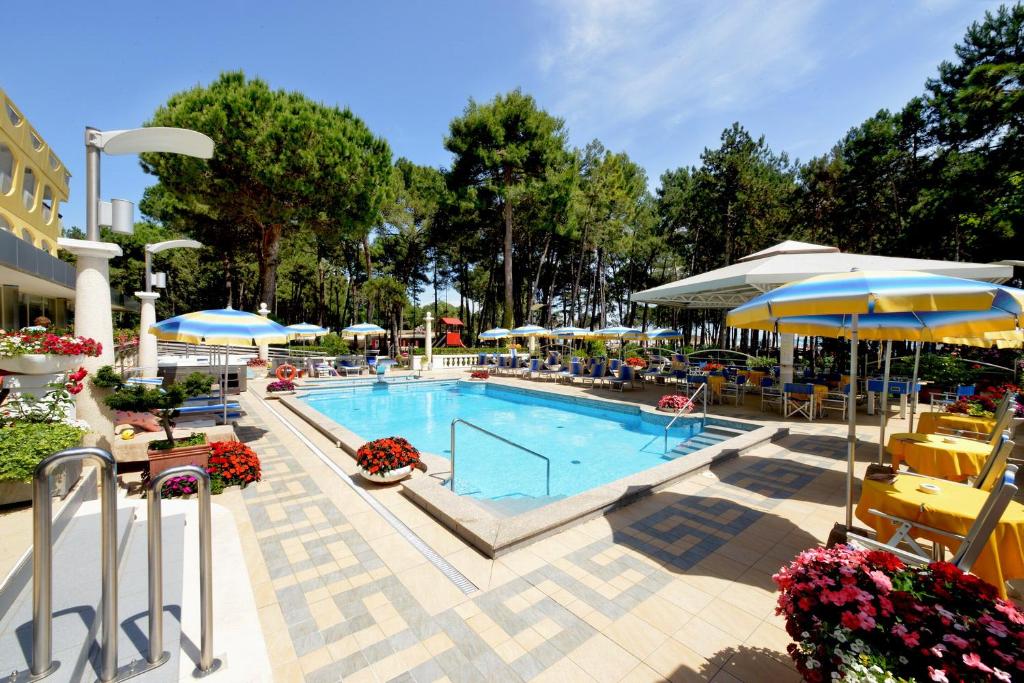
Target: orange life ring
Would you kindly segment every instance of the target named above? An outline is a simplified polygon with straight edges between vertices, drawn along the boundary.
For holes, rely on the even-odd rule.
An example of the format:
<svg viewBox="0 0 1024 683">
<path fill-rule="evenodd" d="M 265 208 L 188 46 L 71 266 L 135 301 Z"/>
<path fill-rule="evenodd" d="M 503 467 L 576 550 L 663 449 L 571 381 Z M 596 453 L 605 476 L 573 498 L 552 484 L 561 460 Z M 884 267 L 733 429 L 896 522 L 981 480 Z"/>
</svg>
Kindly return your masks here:
<svg viewBox="0 0 1024 683">
<path fill-rule="evenodd" d="M 277 368 L 275 374 L 278 379 L 284 381 L 288 381 L 292 380 L 297 376 L 298 372 L 295 366 L 288 364 L 283 364 Z"/>
</svg>

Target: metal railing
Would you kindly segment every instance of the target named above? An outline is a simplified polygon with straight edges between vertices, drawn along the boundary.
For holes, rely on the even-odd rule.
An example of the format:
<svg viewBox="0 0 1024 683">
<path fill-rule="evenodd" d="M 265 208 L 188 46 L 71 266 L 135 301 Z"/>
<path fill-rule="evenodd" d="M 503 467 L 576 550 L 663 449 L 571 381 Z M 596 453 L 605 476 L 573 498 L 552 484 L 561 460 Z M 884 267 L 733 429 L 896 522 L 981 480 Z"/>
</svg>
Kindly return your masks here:
<svg viewBox="0 0 1024 683">
<path fill-rule="evenodd" d="M 212 555 L 210 485 L 210 476 L 204 469 L 194 465 L 184 465 L 166 469 L 148 483 L 147 500 L 148 550 L 148 595 L 149 647 L 146 661 L 152 667 L 159 666 L 168 660 L 169 654 L 163 651 L 163 576 L 161 490 L 164 483 L 174 477 L 191 476 L 197 480 L 199 510 L 198 515 L 201 630 L 200 659 L 194 674 L 203 676 L 217 669 L 221 663 L 213 658 Z"/>
<path fill-rule="evenodd" d="M 69 460 L 93 460 L 100 470 L 101 499 L 101 595 L 99 612 L 101 623 L 99 680 L 105 682 L 116 680 L 117 673 L 117 638 L 118 630 L 117 605 L 117 540 L 116 463 L 110 453 L 99 448 L 83 447 L 61 451 L 42 460 L 35 469 L 33 480 L 33 610 L 31 675 L 33 680 L 45 677 L 57 670 L 52 658 L 52 504 L 49 480 L 55 467 Z"/>
<path fill-rule="evenodd" d="M 450 434 L 451 468 L 450 489 L 453 493 L 455 489 L 456 457 L 456 426 L 460 423 L 498 440 L 543 460 L 546 467 L 546 491 L 545 495 L 550 496 L 550 459 L 543 455 L 499 435 L 461 418 L 457 418 L 451 421 Z"/>
<path fill-rule="evenodd" d="M 664 430 L 664 451 L 668 452 L 668 441 L 669 431 L 673 424 L 681 417 L 691 411 L 693 403 L 697 397 L 703 392 L 703 412 L 701 420 L 702 426 L 706 425 L 707 407 L 708 407 L 707 400 L 708 394 L 707 383 L 702 383 L 690 398 L 691 404 L 690 411 L 683 412 L 684 409 L 678 409 L 670 422 L 665 425 Z"/>
</svg>

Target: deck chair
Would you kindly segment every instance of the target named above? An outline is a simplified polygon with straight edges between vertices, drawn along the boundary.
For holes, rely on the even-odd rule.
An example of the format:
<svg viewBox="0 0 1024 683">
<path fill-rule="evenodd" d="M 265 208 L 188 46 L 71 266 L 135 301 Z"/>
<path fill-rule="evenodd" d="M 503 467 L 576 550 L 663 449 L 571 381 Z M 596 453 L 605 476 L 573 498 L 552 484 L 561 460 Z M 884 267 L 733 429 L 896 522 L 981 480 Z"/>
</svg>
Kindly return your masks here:
<svg viewBox="0 0 1024 683">
<path fill-rule="evenodd" d="M 707 384 L 707 375 L 689 374 L 685 376 L 685 383 L 682 389 L 685 394 L 690 397 L 694 396 L 699 390 L 700 386 Z"/>
<path fill-rule="evenodd" d="M 781 413 L 783 409 L 784 402 L 782 389 L 777 386 L 771 378 L 766 377 L 761 380 L 761 411 L 770 410 Z"/>
<path fill-rule="evenodd" d="M 595 363 L 590 373 L 581 377 L 581 380 L 584 385 L 588 384 L 588 383 L 596 387 L 598 383 L 604 381 L 605 367 L 604 363 Z"/>
<path fill-rule="evenodd" d="M 500 375 L 505 373 L 508 367 L 508 363 L 509 359 L 507 359 L 503 356 L 497 356 L 497 363 L 493 370 L 494 374 Z"/>
<path fill-rule="evenodd" d="M 724 383 L 722 387 L 721 396 L 723 403 L 728 396 L 734 397 L 736 406 L 739 406 L 745 395 L 747 383 L 747 377 L 738 374 L 733 376 L 731 380 Z"/>
<path fill-rule="evenodd" d="M 578 359 L 573 359 L 569 368 L 563 370 L 557 374 L 556 381 L 563 381 L 569 383 L 573 383 L 577 378 L 582 378 L 584 374 L 584 370 L 582 362 Z"/>
<path fill-rule="evenodd" d="M 528 379 L 532 378 L 535 375 L 539 375 L 542 370 L 539 358 L 531 358 L 528 366 L 527 366 L 520 371 L 523 378 Z"/>
<path fill-rule="evenodd" d="M 932 435 L 913 433 L 896 433 L 891 436 L 890 443 L 894 440 L 901 440 L 923 442 L 940 449 L 946 447 L 955 448 L 964 441 L 976 442 L 985 440 L 995 449 L 1003 433 L 1010 427 L 1014 414 L 1012 410 L 1004 409 L 990 432 L 980 438 L 971 438 L 958 434 L 936 434 Z M 949 444 L 945 443 L 946 438 L 954 439 L 953 443 Z"/>
<path fill-rule="evenodd" d="M 997 423 L 991 432 L 979 432 L 975 431 L 937 426 L 935 433 L 982 441 L 989 441 L 997 433 L 1001 432 L 998 423 L 1004 420 L 1006 413 L 1010 412 L 1015 400 L 1015 394 L 1007 390 L 997 404 L 994 414 Z"/>
<path fill-rule="evenodd" d="M 163 385 L 164 378 L 160 377 L 149 378 L 137 377 L 133 377 L 125 380 L 125 383 L 131 385 L 141 385 L 155 387 L 159 387 Z"/>
<path fill-rule="evenodd" d="M 622 361 L 618 359 L 611 359 L 608 365 L 608 369 L 610 373 L 616 373 L 619 369 L 622 364 Z"/>
<path fill-rule="evenodd" d="M 818 407 L 819 415 L 829 411 L 839 411 L 843 420 L 847 418 L 847 408 L 849 404 L 849 396 L 850 384 L 846 385 L 834 391 L 829 392 L 820 402 Z"/>
<path fill-rule="evenodd" d="M 631 390 L 636 387 L 634 386 L 635 371 L 633 367 L 627 364 L 622 364 L 620 368 L 617 376 L 610 377 L 607 381 L 610 388 L 622 392 L 627 384 Z"/>
<path fill-rule="evenodd" d="M 783 387 L 783 415 L 788 418 L 792 416 L 801 415 L 810 421 L 814 420 L 814 384 L 785 383 Z"/>
<path fill-rule="evenodd" d="M 976 385 L 958 385 L 954 392 L 949 392 L 932 394 L 930 401 L 931 412 L 937 412 L 943 410 L 949 405 L 976 394 Z"/>
<path fill-rule="evenodd" d="M 995 482 L 990 493 L 966 535 L 962 535 L 922 524 L 873 509 L 869 510 L 872 514 L 888 520 L 898 527 L 895 534 L 886 544 L 873 538 L 849 532 L 847 537 L 854 545 L 891 552 L 906 562 L 921 565 L 933 561 L 932 554 L 926 553 L 913 536 L 914 530 L 923 530 L 959 543 L 951 562 L 964 572 L 969 571 L 986 545 L 995 528 L 1017 491 L 1016 481 L 1017 465 L 1006 465 Z M 899 547 L 904 542 L 911 550 Z"/>
</svg>

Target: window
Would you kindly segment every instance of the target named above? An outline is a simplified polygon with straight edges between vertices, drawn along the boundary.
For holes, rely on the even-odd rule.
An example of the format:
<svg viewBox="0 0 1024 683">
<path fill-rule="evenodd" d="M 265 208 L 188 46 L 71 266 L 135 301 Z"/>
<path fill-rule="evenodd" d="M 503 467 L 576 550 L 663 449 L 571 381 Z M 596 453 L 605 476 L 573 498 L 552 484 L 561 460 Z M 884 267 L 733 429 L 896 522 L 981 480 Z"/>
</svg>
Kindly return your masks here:
<svg viewBox="0 0 1024 683">
<path fill-rule="evenodd" d="M 35 132 L 30 132 L 30 137 L 32 146 L 34 150 L 38 151 L 42 149 L 43 145 L 42 141 Z"/>
<path fill-rule="evenodd" d="M 43 218 L 45 223 L 50 223 L 53 215 L 53 196 L 51 188 L 48 186 L 44 186 L 44 189 L 42 203 L 42 210 Z"/>
<path fill-rule="evenodd" d="M 70 187 L 70 182 L 71 174 L 65 170 L 64 175 L 64 179 L 65 185 L 66 187 Z"/>
<path fill-rule="evenodd" d="M 53 250 L 52 246 L 50 242 L 46 240 L 41 240 L 39 247 L 43 250 L 47 252 L 52 254 Z"/>
<path fill-rule="evenodd" d="M 0 194 L 7 194 L 11 189 L 13 181 L 14 157 L 8 145 L 0 144 Z"/>
<path fill-rule="evenodd" d="M 32 210 L 34 207 L 36 190 L 37 184 L 35 174 L 31 168 L 26 168 L 23 177 L 23 203 L 27 209 Z"/>
<path fill-rule="evenodd" d="M 12 228 L 10 224 L 4 216 L 0 214 L 0 230 L 11 232 Z"/>
<path fill-rule="evenodd" d="M 57 157 L 51 152 L 49 154 L 49 164 L 53 170 L 57 170 L 59 166 L 59 161 Z"/>
<path fill-rule="evenodd" d="M 13 126 L 17 126 L 21 124 L 22 118 L 20 114 L 13 108 L 9 102 L 5 102 L 6 107 L 7 115 Z"/>
<path fill-rule="evenodd" d="M 22 228 L 22 239 L 30 244 L 34 242 L 31 234 L 27 228 Z"/>
</svg>

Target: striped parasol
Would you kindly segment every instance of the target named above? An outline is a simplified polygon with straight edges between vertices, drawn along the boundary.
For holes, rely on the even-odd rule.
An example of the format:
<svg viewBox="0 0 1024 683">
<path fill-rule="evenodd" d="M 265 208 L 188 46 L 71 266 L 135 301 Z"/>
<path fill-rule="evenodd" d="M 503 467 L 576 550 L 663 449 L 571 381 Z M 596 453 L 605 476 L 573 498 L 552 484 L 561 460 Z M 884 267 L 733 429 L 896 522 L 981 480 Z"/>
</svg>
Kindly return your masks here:
<svg viewBox="0 0 1024 683">
<path fill-rule="evenodd" d="M 509 331 L 509 336 L 518 337 L 534 337 L 545 336 L 550 332 L 547 329 L 537 325 L 526 325 L 517 327 Z"/>
<path fill-rule="evenodd" d="M 495 340 L 504 338 L 509 336 L 509 330 L 505 328 L 492 328 L 479 334 L 479 339 L 490 340 Z"/>
<path fill-rule="evenodd" d="M 328 334 L 331 329 L 303 322 L 301 323 L 290 325 L 285 328 L 293 338 L 315 337 Z"/>
</svg>

